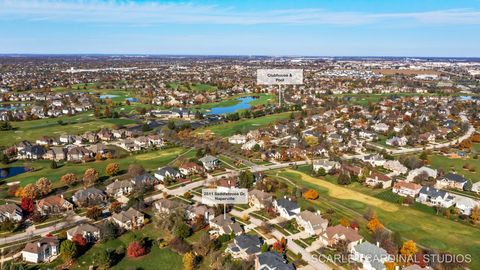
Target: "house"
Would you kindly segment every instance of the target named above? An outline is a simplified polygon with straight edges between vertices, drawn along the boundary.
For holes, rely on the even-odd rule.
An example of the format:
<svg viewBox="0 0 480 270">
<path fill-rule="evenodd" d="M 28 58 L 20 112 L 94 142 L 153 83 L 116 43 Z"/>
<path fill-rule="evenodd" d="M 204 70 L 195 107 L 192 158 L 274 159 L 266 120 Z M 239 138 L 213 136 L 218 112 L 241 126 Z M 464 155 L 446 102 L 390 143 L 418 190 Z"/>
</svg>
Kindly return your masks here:
<svg viewBox="0 0 480 270">
<path fill-rule="evenodd" d="M 340 164 L 337 162 L 324 159 L 313 160 L 313 169 L 316 173 L 317 172 L 321 169 L 328 173 L 340 167 Z"/>
<path fill-rule="evenodd" d="M 280 254 L 276 252 L 273 252 L 269 251 L 256 255 L 255 262 L 255 270 L 295 270 L 295 268 L 292 263 L 288 263 L 286 259 Z"/>
<path fill-rule="evenodd" d="M 473 183 L 472 186 L 472 191 L 478 193 L 476 194 L 480 194 L 480 180 L 479 182 Z"/>
<path fill-rule="evenodd" d="M 325 231 L 320 236 L 319 240 L 323 245 L 331 247 L 335 246 L 340 240 L 347 242 L 348 249 L 351 250 L 353 246 L 357 245 L 363 241 L 363 237 L 359 234 L 357 230 L 341 225 L 337 225 L 332 227 L 327 227 Z"/>
<path fill-rule="evenodd" d="M 401 137 L 397 137 L 395 136 L 391 138 L 386 140 L 386 144 L 392 146 L 405 146 L 407 144 L 408 140 L 405 136 Z"/>
<path fill-rule="evenodd" d="M 93 225 L 86 223 L 75 226 L 67 231 L 67 239 L 70 240 L 76 235 L 80 235 L 85 239 L 87 243 L 94 243 L 99 240 L 101 236 L 101 232 L 99 228 Z"/>
<path fill-rule="evenodd" d="M 262 238 L 255 235 L 242 234 L 235 237 L 232 243 L 229 244 L 225 251 L 231 254 L 233 258 L 238 259 L 248 260 L 251 256 L 256 255 L 260 253 L 263 242 Z"/>
<path fill-rule="evenodd" d="M 66 154 L 66 149 L 62 147 L 52 147 L 48 150 L 47 150 L 44 156 L 44 159 L 59 161 L 65 160 L 67 155 Z"/>
<path fill-rule="evenodd" d="M 437 180 L 436 185 L 437 188 L 447 188 L 458 189 L 463 190 L 468 181 L 469 180 L 460 175 L 453 173 L 449 173 L 445 175 L 441 178 L 442 179 Z"/>
<path fill-rule="evenodd" d="M 183 175 L 181 175 L 180 171 L 168 166 L 166 166 L 158 169 L 154 174 L 154 175 L 158 180 L 163 181 L 167 178 L 174 179 L 180 178 Z"/>
<path fill-rule="evenodd" d="M 325 231 L 328 225 L 328 220 L 322 218 L 320 214 L 320 212 L 314 212 L 316 213 L 307 210 L 303 210 L 300 214 L 296 216 L 297 224 L 303 227 L 304 231 L 308 233 L 310 236 L 319 235 Z"/>
<path fill-rule="evenodd" d="M 67 160 L 73 162 L 80 162 L 86 160 L 92 159 L 94 157 L 94 153 L 86 148 L 81 146 L 76 146 L 78 147 L 74 147 L 68 150 L 67 155 Z"/>
<path fill-rule="evenodd" d="M 249 150 L 247 151 L 253 150 L 258 144 L 259 148 L 263 148 L 264 146 L 264 142 L 262 140 L 256 141 L 258 140 L 250 140 L 241 146 L 241 149 L 244 150 Z"/>
<path fill-rule="evenodd" d="M 213 209 L 208 207 L 204 205 L 188 205 L 186 208 L 185 214 L 187 219 L 190 220 L 194 220 L 199 217 L 203 217 L 205 221 L 205 222 L 209 223 L 214 217 L 215 216 L 215 212 Z"/>
<path fill-rule="evenodd" d="M 474 199 L 459 195 L 454 194 L 451 196 L 455 197 L 455 207 L 460 210 L 461 214 L 469 216 L 474 208 L 476 207 L 480 207 L 480 201 Z"/>
<path fill-rule="evenodd" d="M 131 181 L 125 180 L 120 181 L 116 180 L 114 182 L 106 186 L 106 193 L 110 196 L 114 197 L 118 197 L 127 196 L 134 191 L 134 185 Z"/>
<path fill-rule="evenodd" d="M 63 195 L 54 195 L 47 197 L 38 201 L 37 201 L 36 205 L 37 211 L 43 215 L 60 214 L 73 210 L 73 204 L 64 198 Z"/>
<path fill-rule="evenodd" d="M 455 201 L 454 197 L 452 196 L 447 192 L 443 190 L 439 190 L 431 187 L 425 186 L 424 185 L 420 191 L 416 200 L 417 202 L 431 206 L 438 206 L 446 208 L 448 208 L 454 205 Z"/>
<path fill-rule="evenodd" d="M 222 178 L 216 181 L 216 186 L 218 191 L 221 191 L 228 192 L 229 190 L 237 188 L 238 182 L 236 178 L 229 177 L 227 178 Z"/>
<path fill-rule="evenodd" d="M 104 204 L 107 202 L 107 198 L 106 194 L 102 191 L 94 187 L 90 187 L 85 189 L 79 190 L 72 196 L 72 201 L 79 206 L 91 206 L 95 205 Z"/>
<path fill-rule="evenodd" d="M 144 224 L 144 214 L 137 210 L 133 208 L 131 208 L 126 211 L 121 211 L 123 212 L 113 214 L 111 218 L 111 220 L 119 226 L 127 230 L 137 229 L 142 227 Z"/>
<path fill-rule="evenodd" d="M 213 156 L 209 155 L 206 155 L 200 159 L 199 160 L 203 165 L 206 170 L 209 171 L 214 170 L 219 164 L 219 159 Z"/>
<path fill-rule="evenodd" d="M 300 214 L 300 207 L 294 202 L 293 202 L 289 199 L 283 198 L 285 199 L 275 200 L 273 202 L 273 206 L 276 212 L 282 217 L 288 220 L 294 219 L 296 215 Z"/>
<path fill-rule="evenodd" d="M 377 132 L 381 132 L 383 133 L 388 131 L 389 130 L 389 126 L 387 124 L 383 123 L 378 123 L 372 126 L 373 130 Z"/>
<path fill-rule="evenodd" d="M 437 171 L 436 169 L 432 169 L 428 167 L 423 166 L 423 167 L 415 169 L 410 171 L 406 178 L 406 181 L 411 182 L 413 182 L 418 175 L 424 174 L 429 177 L 436 178 L 437 176 Z"/>
<path fill-rule="evenodd" d="M 22 256 L 23 260 L 29 262 L 33 263 L 50 262 L 54 260 L 60 253 L 59 245 L 60 241 L 55 237 L 46 237 L 34 242 L 27 243 L 22 251 Z"/>
<path fill-rule="evenodd" d="M 251 207 L 255 207 L 259 209 L 262 209 L 271 205 L 272 205 L 273 199 L 273 194 L 269 193 L 256 189 L 249 191 L 248 198 L 248 203 Z"/>
<path fill-rule="evenodd" d="M 386 270 L 385 262 L 389 261 L 390 256 L 385 250 L 377 245 L 372 244 L 368 242 L 364 242 L 357 245 L 352 248 L 352 260 L 356 261 L 362 264 L 364 270 Z"/>
<path fill-rule="evenodd" d="M 171 212 L 171 210 L 182 209 L 180 208 L 186 209 L 187 205 L 179 201 L 168 199 L 166 198 L 162 198 L 154 202 L 153 206 L 157 213 L 167 213 L 167 214 Z"/>
<path fill-rule="evenodd" d="M 183 163 L 179 168 L 181 174 L 189 176 L 188 175 L 196 174 L 200 173 L 204 171 L 203 167 L 194 162 L 185 162 L 187 163 Z"/>
<path fill-rule="evenodd" d="M 136 176 L 131 179 L 132 184 L 133 184 L 135 189 L 140 189 L 152 187 L 160 182 L 159 181 L 159 180 L 150 174 L 148 173 L 144 173 L 140 175 L 138 175 Z"/>
<path fill-rule="evenodd" d="M 343 164 L 342 164 L 340 168 L 341 173 L 349 175 L 350 177 L 355 176 L 359 176 L 363 173 L 363 169 L 360 167 L 355 165 Z"/>
<path fill-rule="evenodd" d="M 232 144 L 245 144 L 247 141 L 247 136 L 238 134 L 237 134 L 228 138 L 228 142 Z"/>
<path fill-rule="evenodd" d="M 210 233 L 218 235 L 222 235 L 226 234 L 230 235 L 233 232 L 234 235 L 239 235 L 243 233 L 243 230 L 239 223 L 235 222 L 230 215 L 224 216 L 225 215 L 220 215 L 210 220 L 209 224 L 211 229 Z"/>
<path fill-rule="evenodd" d="M 5 222 L 3 221 L 9 220 L 15 222 L 19 222 L 21 221 L 23 217 L 22 210 L 17 204 L 13 203 L 6 203 L 8 204 L 0 205 L 0 222 Z"/>
<path fill-rule="evenodd" d="M 391 170 L 394 174 L 395 175 L 405 174 L 408 172 L 408 168 L 406 167 L 398 161 L 396 160 L 389 160 L 385 162 L 383 166 L 386 169 Z"/>
<path fill-rule="evenodd" d="M 58 144 L 56 140 L 54 138 L 46 136 L 43 136 L 36 140 L 36 144 L 41 145 L 45 145 L 43 146 Z"/>
<path fill-rule="evenodd" d="M 362 157 L 362 161 L 369 163 L 373 166 L 383 166 L 386 161 L 380 154 L 372 154 L 370 155 L 366 155 Z"/>
<path fill-rule="evenodd" d="M 24 149 L 20 150 L 18 150 L 18 158 L 21 159 L 31 159 L 35 160 L 42 159 L 46 152 L 45 148 L 43 146 L 39 145 L 27 145 Z"/>
<path fill-rule="evenodd" d="M 365 184 L 371 187 L 380 187 L 384 189 L 391 187 L 392 183 L 392 179 L 388 176 L 384 174 L 377 172 L 373 171 L 366 177 Z"/>
<path fill-rule="evenodd" d="M 404 197 L 410 197 L 415 198 L 420 191 L 422 187 L 421 185 L 412 182 L 400 181 L 399 181 L 394 184 L 392 191 L 397 194 Z"/>
</svg>

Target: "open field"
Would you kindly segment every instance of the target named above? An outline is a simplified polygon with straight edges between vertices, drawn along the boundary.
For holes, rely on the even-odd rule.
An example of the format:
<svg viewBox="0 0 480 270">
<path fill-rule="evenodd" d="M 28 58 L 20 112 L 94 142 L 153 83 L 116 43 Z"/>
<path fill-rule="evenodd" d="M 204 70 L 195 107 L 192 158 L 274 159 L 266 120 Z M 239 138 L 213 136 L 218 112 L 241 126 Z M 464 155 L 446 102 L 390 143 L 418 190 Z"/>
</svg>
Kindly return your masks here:
<svg viewBox="0 0 480 270">
<path fill-rule="evenodd" d="M 213 92 L 217 90 L 218 89 L 216 86 L 212 86 L 208 84 L 199 84 L 195 83 L 191 84 L 187 84 L 182 82 L 172 82 L 167 84 L 167 87 L 171 89 L 177 90 L 185 92 L 189 92 L 188 91 L 201 93 L 204 92 Z"/>
<path fill-rule="evenodd" d="M 459 174 L 464 176 L 472 181 L 472 183 L 479 182 L 480 180 L 480 159 L 467 158 L 465 159 L 459 158 L 457 159 L 444 156 L 437 154 L 433 155 L 429 157 L 431 167 L 438 169 L 442 169 L 446 172 L 450 171 L 454 171 Z M 465 169 L 462 167 L 467 164 L 476 170 L 473 172 Z"/>
<path fill-rule="evenodd" d="M 434 70 L 414 69 L 375 69 L 372 71 L 377 74 L 390 75 L 394 75 L 398 74 L 403 75 L 413 75 L 432 74 L 439 75 L 442 73 Z"/>
<path fill-rule="evenodd" d="M 154 170 L 162 166 L 166 165 L 184 152 L 184 148 L 177 147 L 149 152 L 143 154 L 133 155 L 120 159 L 107 160 L 76 164 L 68 163 L 56 169 L 51 169 L 50 166 L 51 162 L 46 160 L 29 162 L 18 161 L 8 165 L 11 166 L 22 166 L 26 164 L 34 167 L 35 171 L 17 175 L 13 177 L 6 179 L 7 182 L 12 182 L 19 181 L 23 187 L 24 186 L 29 183 L 33 183 L 42 177 L 47 177 L 53 184 L 56 188 L 61 185 L 60 180 L 61 176 L 68 173 L 73 173 L 80 177 L 87 168 L 94 168 L 99 172 L 100 176 L 104 175 L 105 168 L 108 163 L 114 162 L 119 164 L 121 170 L 127 170 L 128 165 L 136 163 L 142 165 L 147 170 Z"/>
<path fill-rule="evenodd" d="M 81 134 L 87 131 L 100 129 L 101 128 L 110 128 L 116 125 L 126 125 L 135 123 L 135 121 L 127 119 L 96 119 L 89 113 L 83 113 L 75 116 L 66 116 L 55 118 L 51 118 L 27 121 L 11 122 L 11 123 L 15 130 L 5 131 L 0 131 L 0 145 L 9 146 L 19 141 L 26 140 L 33 142 L 43 136 L 49 136 L 58 137 L 63 134 Z M 60 120 L 64 123 L 61 125 L 57 122 Z"/>
<path fill-rule="evenodd" d="M 471 254 L 473 258 L 480 258 L 480 251 L 478 247 L 480 244 L 480 239 L 477 228 L 446 219 L 444 217 L 419 211 L 413 208 L 392 203 L 352 190 L 347 187 L 337 186 L 324 180 L 312 177 L 303 173 L 291 170 L 280 171 L 279 175 L 286 178 L 299 185 L 319 191 L 320 195 L 319 204 L 325 204 L 333 206 L 336 210 L 345 211 L 350 217 L 357 216 L 357 220 L 369 208 L 375 210 L 381 222 L 390 230 L 399 232 L 404 238 L 413 240 L 426 247 L 456 253 L 467 254 Z M 474 259 L 472 266 L 474 270 L 480 267 L 480 260 Z"/>
<path fill-rule="evenodd" d="M 182 257 L 176 253 L 167 248 L 162 249 L 155 245 L 153 245 L 149 253 L 141 257 L 133 259 L 125 257 L 110 269 L 128 269 L 133 266 L 137 269 L 143 269 L 178 270 L 182 269 Z M 77 264 L 71 269 L 88 269 L 89 265 L 92 263 L 94 255 L 98 252 L 107 249 L 114 250 L 120 247 L 124 247 L 125 251 L 130 242 L 141 239 L 146 237 L 151 239 L 155 239 L 162 236 L 162 232 L 156 229 L 152 223 L 140 230 L 128 232 L 121 236 L 113 240 L 108 241 L 104 243 L 98 243 L 77 259 Z"/>
<path fill-rule="evenodd" d="M 196 133 L 202 133 L 209 129 L 214 135 L 223 137 L 227 137 L 235 134 L 242 133 L 247 133 L 248 131 L 264 127 L 274 123 L 280 120 L 286 119 L 290 116 L 291 112 L 285 112 L 283 113 L 274 114 L 256 118 L 246 119 L 239 120 L 239 121 L 223 123 L 203 128 L 196 130 Z"/>
</svg>

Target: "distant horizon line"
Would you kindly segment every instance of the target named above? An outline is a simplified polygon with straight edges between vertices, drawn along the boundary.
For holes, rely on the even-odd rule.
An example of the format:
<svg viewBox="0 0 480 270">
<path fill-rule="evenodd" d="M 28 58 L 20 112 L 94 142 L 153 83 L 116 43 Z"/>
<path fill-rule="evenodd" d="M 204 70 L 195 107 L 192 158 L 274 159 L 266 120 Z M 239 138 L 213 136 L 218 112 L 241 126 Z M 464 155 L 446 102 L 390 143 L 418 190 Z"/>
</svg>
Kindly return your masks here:
<svg viewBox="0 0 480 270">
<path fill-rule="evenodd" d="M 397 58 L 440 59 L 480 59 L 480 56 L 410 56 L 402 55 L 404 56 L 385 55 L 381 56 L 365 55 L 291 55 L 287 54 L 283 55 L 253 54 L 168 54 L 146 53 L 0 53 L 0 57 L 7 56 L 118 56 L 153 57 L 157 56 L 158 57 L 257 57 L 280 58 Z"/>
</svg>

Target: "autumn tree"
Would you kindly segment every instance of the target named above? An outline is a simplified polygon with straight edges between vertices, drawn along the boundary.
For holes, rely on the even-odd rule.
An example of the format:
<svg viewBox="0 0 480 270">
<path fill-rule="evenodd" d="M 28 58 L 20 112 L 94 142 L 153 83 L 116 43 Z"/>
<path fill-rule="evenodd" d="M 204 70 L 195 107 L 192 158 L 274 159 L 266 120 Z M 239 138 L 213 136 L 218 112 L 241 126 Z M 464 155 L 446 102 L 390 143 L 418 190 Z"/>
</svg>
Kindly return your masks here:
<svg viewBox="0 0 480 270">
<path fill-rule="evenodd" d="M 94 184 L 99 178 L 99 173 L 93 168 L 88 168 L 84 173 L 83 179 L 84 183 L 85 186 L 89 186 Z"/>
<path fill-rule="evenodd" d="M 26 198 L 22 198 L 21 202 L 21 206 L 20 206 L 23 212 L 28 215 L 34 211 L 34 203 L 32 199 L 30 198 L 24 197 Z"/>
<path fill-rule="evenodd" d="M 127 248 L 127 256 L 133 258 L 143 256 L 145 253 L 145 249 L 139 242 L 135 241 L 134 241 L 130 243 Z"/>
<path fill-rule="evenodd" d="M 114 175 L 118 174 L 120 168 L 118 163 L 110 163 L 106 166 L 105 171 L 105 173 L 110 176 L 114 176 Z"/>
<path fill-rule="evenodd" d="M 385 228 L 384 227 L 384 225 L 375 217 L 368 222 L 367 226 L 368 230 L 372 231 L 373 232 L 377 230 Z"/>
<path fill-rule="evenodd" d="M 90 207 L 92 208 L 87 209 L 86 216 L 91 219 L 96 220 L 98 220 L 102 214 L 102 210 L 96 206 Z"/>
<path fill-rule="evenodd" d="M 85 238 L 80 234 L 75 234 L 72 238 L 72 242 L 74 242 L 77 246 L 82 247 L 86 246 L 87 242 Z"/>
<path fill-rule="evenodd" d="M 187 252 L 183 257 L 183 269 L 186 270 L 193 270 L 195 266 L 195 257 L 193 253 L 191 252 Z"/>
<path fill-rule="evenodd" d="M 343 218 L 341 219 L 340 220 L 340 224 L 345 227 L 349 227 L 350 226 L 350 222 L 347 220 L 349 219 Z"/>
<path fill-rule="evenodd" d="M 286 250 L 287 243 L 285 238 L 283 236 L 281 239 L 275 242 L 272 246 L 272 250 L 277 251 L 279 253 L 284 253 Z"/>
<path fill-rule="evenodd" d="M 110 212 L 113 213 L 117 213 L 121 212 L 121 208 L 122 204 L 120 202 L 116 201 L 115 201 L 113 202 L 112 202 L 109 208 Z"/>
<path fill-rule="evenodd" d="M 77 178 L 75 174 L 71 173 L 67 173 L 61 177 L 61 182 L 65 185 L 70 186 L 74 185 L 77 181 Z"/>
<path fill-rule="evenodd" d="M 36 186 L 39 192 L 42 196 L 44 196 L 48 194 L 52 191 L 52 185 L 50 181 L 45 177 L 41 177 L 43 178 L 38 179 L 36 183 Z"/>
<path fill-rule="evenodd" d="M 23 188 L 22 193 L 22 198 L 26 198 L 35 199 L 39 196 L 40 193 L 36 185 L 32 184 L 28 184 Z"/>
<path fill-rule="evenodd" d="M 400 250 L 400 254 L 406 258 L 409 261 L 413 260 L 413 257 L 418 251 L 416 244 L 413 240 L 409 240 L 405 242 L 404 243 Z"/>
<path fill-rule="evenodd" d="M 311 189 L 307 190 L 307 191 L 303 193 L 303 197 L 306 199 L 310 200 L 314 200 L 318 199 L 319 195 L 318 192 L 312 189 Z"/>
<path fill-rule="evenodd" d="M 396 268 L 396 263 L 394 262 L 385 262 L 384 264 L 386 268 L 384 269 L 387 270 L 395 270 Z"/>
<path fill-rule="evenodd" d="M 134 177 L 136 176 L 143 175 L 145 172 L 145 170 L 142 165 L 136 164 L 130 164 L 128 167 L 127 172 L 130 177 Z"/>
<path fill-rule="evenodd" d="M 472 221 L 472 222 L 476 223 L 480 222 L 480 207 L 478 206 L 476 206 L 472 209 L 470 217 Z"/>
</svg>

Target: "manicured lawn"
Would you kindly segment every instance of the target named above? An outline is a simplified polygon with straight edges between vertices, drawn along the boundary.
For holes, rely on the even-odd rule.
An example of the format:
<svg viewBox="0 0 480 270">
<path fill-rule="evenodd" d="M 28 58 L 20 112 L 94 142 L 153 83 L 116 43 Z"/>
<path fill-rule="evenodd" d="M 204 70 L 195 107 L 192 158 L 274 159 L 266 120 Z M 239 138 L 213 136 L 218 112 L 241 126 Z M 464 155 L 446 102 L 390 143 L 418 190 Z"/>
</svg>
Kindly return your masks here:
<svg viewBox="0 0 480 270">
<path fill-rule="evenodd" d="M 9 146 L 17 142 L 24 140 L 28 140 L 34 142 L 42 136 L 47 136 L 58 137 L 63 134 L 81 134 L 87 131 L 97 130 L 101 128 L 110 128 L 116 125 L 126 125 L 135 123 L 135 121 L 127 119 L 95 119 L 91 113 L 83 113 L 75 116 L 64 116 L 56 118 L 51 118 L 27 121 L 11 122 L 11 123 L 15 130 L 0 132 L 0 145 Z M 64 124 L 60 125 L 57 121 L 62 120 Z"/>
<path fill-rule="evenodd" d="M 346 187 L 339 186 L 323 180 L 315 178 L 297 171 L 287 170 L 280 173 L 280 175 L 289 179 L 299 185 L 318 190 L 320 194 L 320 198 L 316 201 L 311 202 L 319 206 L 324 205 L 329 206 L 337 211 L 346 213 L 351 217 L 355 217 L 360 220 L 362 215 L 369 208 L 373 209 L 377 214 L 380 220 L 388 229 L 400 232 L 403 237 L 407 239 L 411 239 L 426 247 L 456 253 L 467 254 L 471 254 L 473 258 L 480 258 L 480 244 L 479 229 L 474 227 L 449 220 L 443 217 L 417 210 L 413 208 L 391 203 L 359 192 Z M 480 267 L 480 260 L 473 259 L 471 266 L 473 270 Z"/>
<path fill-rule="evenodd" d="M 126 170 L 129 165 L 135 163 L 142 165 L 147 170 L 154 170 L 169 163 L 179 155 L 185 151 L 185 149 L 180 147 L 171 148 L 153 151 L 141 154 L 133 155 L 120 159 L 107 160 L 76 164 L 71 163 L 67 163 L 59 168 L 55 169 L 51 169 L 50 166 L 51 162 L 45 160 L 30 162 L 29 165 L 34 167 L 35 171 L 22 174 L 6 179 L 7 182 L 20 181 L 21 185 L 25 185 L 36 181 L 42 177 L 47 177 L 57 187 L 61 185 L 60 180 L 61 176 L 68 173 L 73 173 L 80 177 L 87 168 L 94 168 L 99 172 L 100 176 L 104 175 L 104 171 L 107 164 L 110 163 L 115 162 L 119 164 L 121 170 Z M 18 161 L 8 165 L 11 166 L 23 166 L 26 162 Z"/>
<path fill-rule="evenodd" d="M 469 179 L 474 183 L 480 181 L 480 159 L 466 158 L 468 159 L 454 159 L 436 154 L 430 156 L 430 162 L 432 167 L 438 169 L 442 168 L 446 173 L 453 170 L 457 173 L 464 176 Z M 468 170 L 463 169 L 464 164 L 468 164 L 475 169 L 475 173 Z"/>
<path fill-rule="evenodd" d="M 277 121 L 289 118 L 291 112 L 285 112 L 283 113 L 274 114 L 256 118 L 248 119 L 243 119 L 238 121 L 232 122 L 223 123 L 196 130 L 197 133 L 202 133 L 206 131 L 206 130 L 210 130 L 213 134 L 218 136 L 225 137 L 231 136 L 235 134 L 242 133 L 246 133 L 251 130 L 257 129 L 273 124 Z"/>
</svg>

